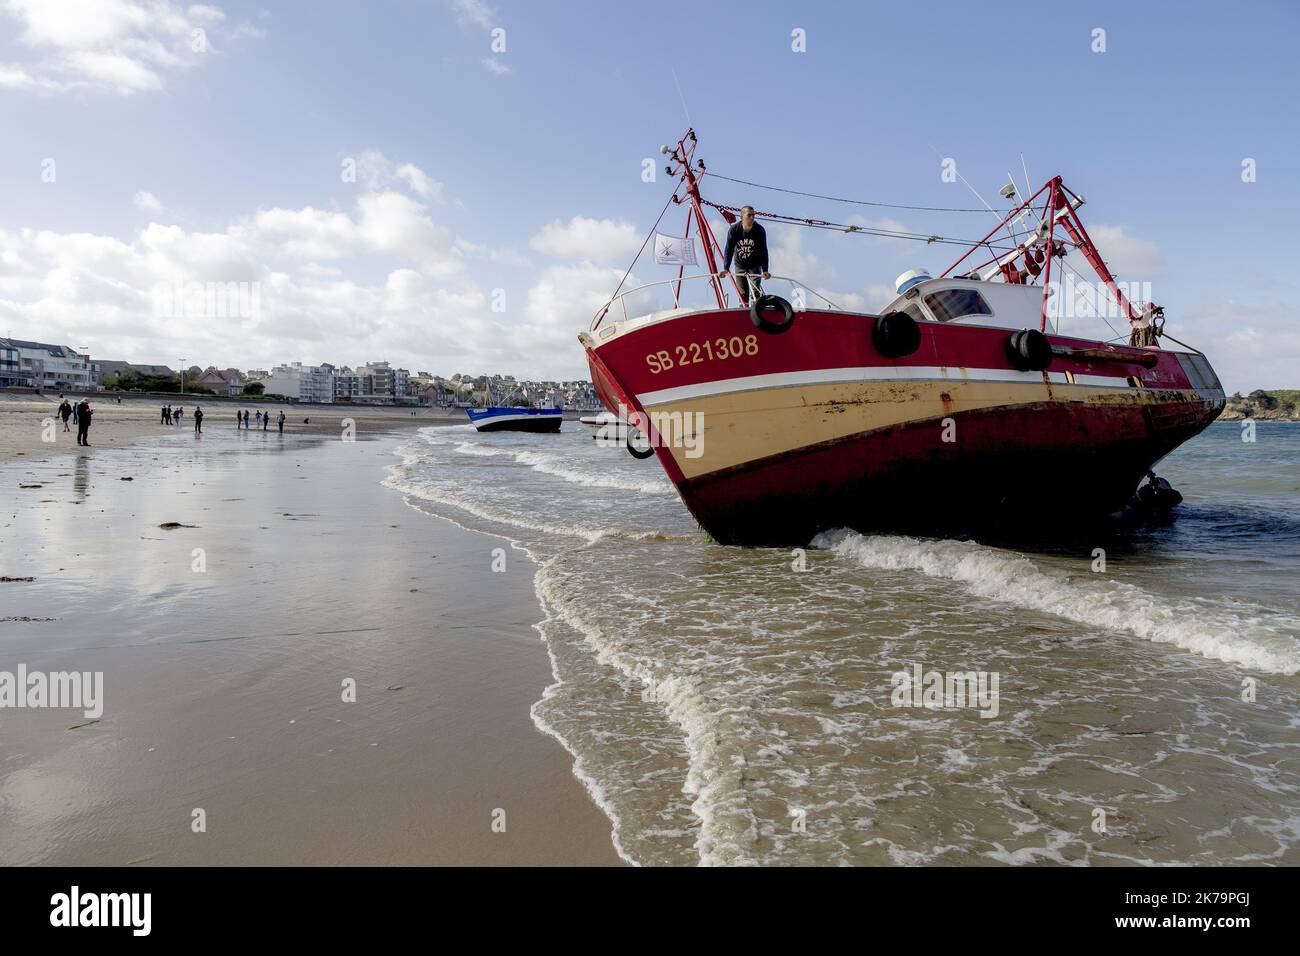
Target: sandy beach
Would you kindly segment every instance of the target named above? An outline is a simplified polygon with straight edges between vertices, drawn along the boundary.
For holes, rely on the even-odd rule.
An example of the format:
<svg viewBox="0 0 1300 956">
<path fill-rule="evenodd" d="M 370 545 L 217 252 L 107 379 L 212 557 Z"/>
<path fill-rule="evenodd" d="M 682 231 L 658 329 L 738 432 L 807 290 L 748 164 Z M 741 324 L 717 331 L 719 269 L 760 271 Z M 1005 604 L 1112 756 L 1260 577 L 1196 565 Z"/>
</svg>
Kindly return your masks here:
<svg viewBox="0 0 1300 956">
<path fill-rule="evenodd" d="M 284 431 L 287 436 L 337 438 L 342 435 L 345 420 L 351 420 L 354 433 L 359 438 L 373 437 L 375 433 L 437 423 L 466 421 L 461 409 L 372 406 L 291 405 L 272 402 L 241 403 L 236 399 L 213 399 L 209 396 L 179 395 L 169 399 L 123 397 L 122 403 L 104 393 L 88 396 L 93 409 L 90 443 L 92 448 L 116 448 L 147 436 L 192 435 L 194 430 L 193 413 L 196 405 L 204 408 L 204 434 L 235 432 L 235 411 L 248 410 L 251 430 L 262 431 L 254 417 L 259 409 L 272 415 L 267 431 L 277 433 L 276 418 L 283 411 L 286 416 Z M 46 392 L 39 396 L 28 393 L 0 393 L 0 460 L 16 457 L 38 458 L 77 450 L 76 425 L 69 421 L 70 432 L 65 432 L 57 411 L 61 402 L 58 393 Z M 182 406 L 185 414 L 180 424 L 170 425 L 160 423 L 162 405 Z M 69 394 L 69 400 L 74 403 L 87 396 Z"/>
<path fill-rule="evenodd" d="M 505 540 L 414 514 L 398 493 L 381 485 L 397 442 L 430 419 L 390 409 L 292 410 L 285 434 L 235 431 L 233 405 L 214 406 L 198 441 L 188 420 L 180 427 L 160 426 L 155 402 L 98 403 L 88 450 L 60 431 L 53 445 L 40 441 L 40 419 L 55 400 L 0 400 L 0 483 L 7 503 L 0 517 L 0 575 L 14 579 L 0 584 L 0 670 L 103 672 L 103 714 L 96 720 L 70 709 L 4 709 L 0 719 L 0 864 L 120 865 L 275 864 L 618 864 L 607 821 L 574 775 L 569 754 L 534 726 L 528 710 L 554 678 L 535 626 L 543 616 L 534 591 L 534 564 Z M 343 417 L 355 418 L 357 441 L 338 440 Z M 494 549 L 504 549 L 505 571 L 492 573 Z"/>
</svg>

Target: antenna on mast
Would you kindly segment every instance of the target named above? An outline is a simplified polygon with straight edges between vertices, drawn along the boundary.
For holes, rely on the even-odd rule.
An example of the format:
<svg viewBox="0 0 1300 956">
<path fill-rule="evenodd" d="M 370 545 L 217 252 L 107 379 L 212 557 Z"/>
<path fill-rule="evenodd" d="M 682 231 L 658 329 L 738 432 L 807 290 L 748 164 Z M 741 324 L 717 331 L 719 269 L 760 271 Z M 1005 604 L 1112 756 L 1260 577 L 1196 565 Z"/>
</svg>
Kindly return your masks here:
<svg viewBox="0 0 1300 956">
<path fill-rule="evenodd" d="M 682 89 L 674 67 L 670 67 L 683 109 L 685 115 L 688 123 L 688 127 L 693 127 Z"/>
<path fill-rule="evenodd" d="M 954 162 L 953 171 L 961 181 L 975 196 L 995 218 L 999 220 L 1001 226 L 1006 228 L 1007 234 L 1012 243 L 1016 245 L 1016 239 L 1004 217 L 993 208 L 959 171 Z M 931 144 L 931 148 L 941 159 L 945 159 L 938 149 Z"/>
</svg>

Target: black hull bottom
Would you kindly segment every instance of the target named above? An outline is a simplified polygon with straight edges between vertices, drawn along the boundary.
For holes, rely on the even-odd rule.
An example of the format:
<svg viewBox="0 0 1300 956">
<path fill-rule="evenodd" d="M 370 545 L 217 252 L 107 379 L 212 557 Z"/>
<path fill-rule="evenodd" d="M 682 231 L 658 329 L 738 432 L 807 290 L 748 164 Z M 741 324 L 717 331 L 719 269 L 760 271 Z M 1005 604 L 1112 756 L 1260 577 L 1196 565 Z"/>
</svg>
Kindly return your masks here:
<svg viewBox="0 0 1300 956">
<path fill-rule="evenodd" d="M 561 427 L 562 419 L 558 416 L 549 416 L 544 418 L 527 419 L 479 424 L 475 424 L 476 429 L 481 432 L 504 431 L 533 432 L 538 433 L 558 433 Z"/>
<path fill-rule="evenodd" d="M 976 538 L 991 542 L 1029 545 L 1082 544 L 1132 528 L 1132 513 L 1122 516 L 1142 480 L 1155 463 L 1206 427 L 1218 408 L 1204 410 L 1204 417 L 1172 427 L 1152 427 L 1138 415 L 1127 436 L 1087 434 L 1063 409 L 1049 408 L 1035 425 L 1050 427 L 1034 447 L 1026 447 L 1023 433 L 1006 433 L 1016 419 L 979 413 L 962 417 L 965 437 L 978 451 L 936 445 L 937 422 L 918 422 L 858 435 L 708 475 L 679 485 L 679 493 L 704 530 L 721 544 L 802 547 L 821 531 L 844 527 L 859 531 Z"/>
</svg>

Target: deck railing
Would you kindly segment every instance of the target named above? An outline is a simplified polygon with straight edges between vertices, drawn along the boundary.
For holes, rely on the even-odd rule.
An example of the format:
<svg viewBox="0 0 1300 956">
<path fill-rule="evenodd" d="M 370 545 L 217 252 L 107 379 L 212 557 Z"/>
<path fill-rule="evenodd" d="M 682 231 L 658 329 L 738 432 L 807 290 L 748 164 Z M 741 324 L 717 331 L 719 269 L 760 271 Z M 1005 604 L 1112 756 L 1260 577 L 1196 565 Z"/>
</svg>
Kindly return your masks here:
<svg viewBox="0 0 1300 956">
<path fill-rule="evenodd" d="M 678 287 L 673 290 L 671 308 L 682 307 L 681 285 L 702 280 L 708 282 L 710 288 L 721 292 L 725 307 L 730 307 L 730 294 L 726 287 L 727 279 L 708 274 L 698 274 L 648 283 L 622 292 L 605 302 L 595 314 L 590 329 L 596 329 L 616 304 L 620 307 L 625 321 L 630 318 L 627 307 L 628 297 L 644 294 L 648 290 L 666 286 Z M 764 294 L 772 293 L 771 283 L 785 283 L 777 288 L 784 289 L 787 285 L 791 291 L 790 298 L 796 309 L 807 307 L 805 293 L 811 294 L 832 309 L 842 311 L 841 307 L 819 292 L 798 280 L 791 277 L 773 275 L 768 280 L 756 275 L 762 283 Z M 641 314 L 648 314 L 658 309 L 651 309 Z"/>
</svg>

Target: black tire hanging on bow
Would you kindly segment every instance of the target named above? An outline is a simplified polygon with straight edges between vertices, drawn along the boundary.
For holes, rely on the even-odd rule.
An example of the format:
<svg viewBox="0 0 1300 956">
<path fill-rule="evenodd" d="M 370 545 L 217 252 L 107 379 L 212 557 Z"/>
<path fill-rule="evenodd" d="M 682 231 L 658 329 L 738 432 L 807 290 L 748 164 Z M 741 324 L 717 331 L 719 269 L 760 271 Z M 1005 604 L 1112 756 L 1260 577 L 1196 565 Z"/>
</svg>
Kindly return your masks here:
<svg viewBox="0 0 1300 956">
<path fill-rule="evenodd" d="M 654 453 L 653 444 L 648 444 L 644 450 L 638 449 L 633 443 L 634 435 L 640 435 L 644 434 L 630 425 L 625 425 L 625 445 L 629 453 L 635 458 L 639 460 L 643 460 L 651 457 Z"/>
<path fill-rule="evenodd" d="M 752 323 L 761 331 L 771 334 L 780 334 L 792 327 L 794 319 L 794 310 L 790 302 L 779 296 L 766 294 L 754 299 L 750 306 L 750 315 Z M 778 309 L 782 314 L 782 319 L 778 324 L 769 320 L 762 314 L 769 309 Z"/>
<path fill-rule="evenodd" d="M 895 311 L 879 316 L 874 323 L 872 331 L 873 344 L 882 355 L 892 358 L 905 357 L 916 352 L 921 342 L 921 332 L 915 320 L 905 313 Z"/>
<path fill-rule="evenodd" d="M 1043 371 L 1050 365 L 1053 359 L 1052 347 L 1048 339 L 1041 331 L 1033 329 L 1023 329 L 1012 334 L 1007 341 L 1007 354 L 1013 366 L 1020 371 Z"/>
</svg>

